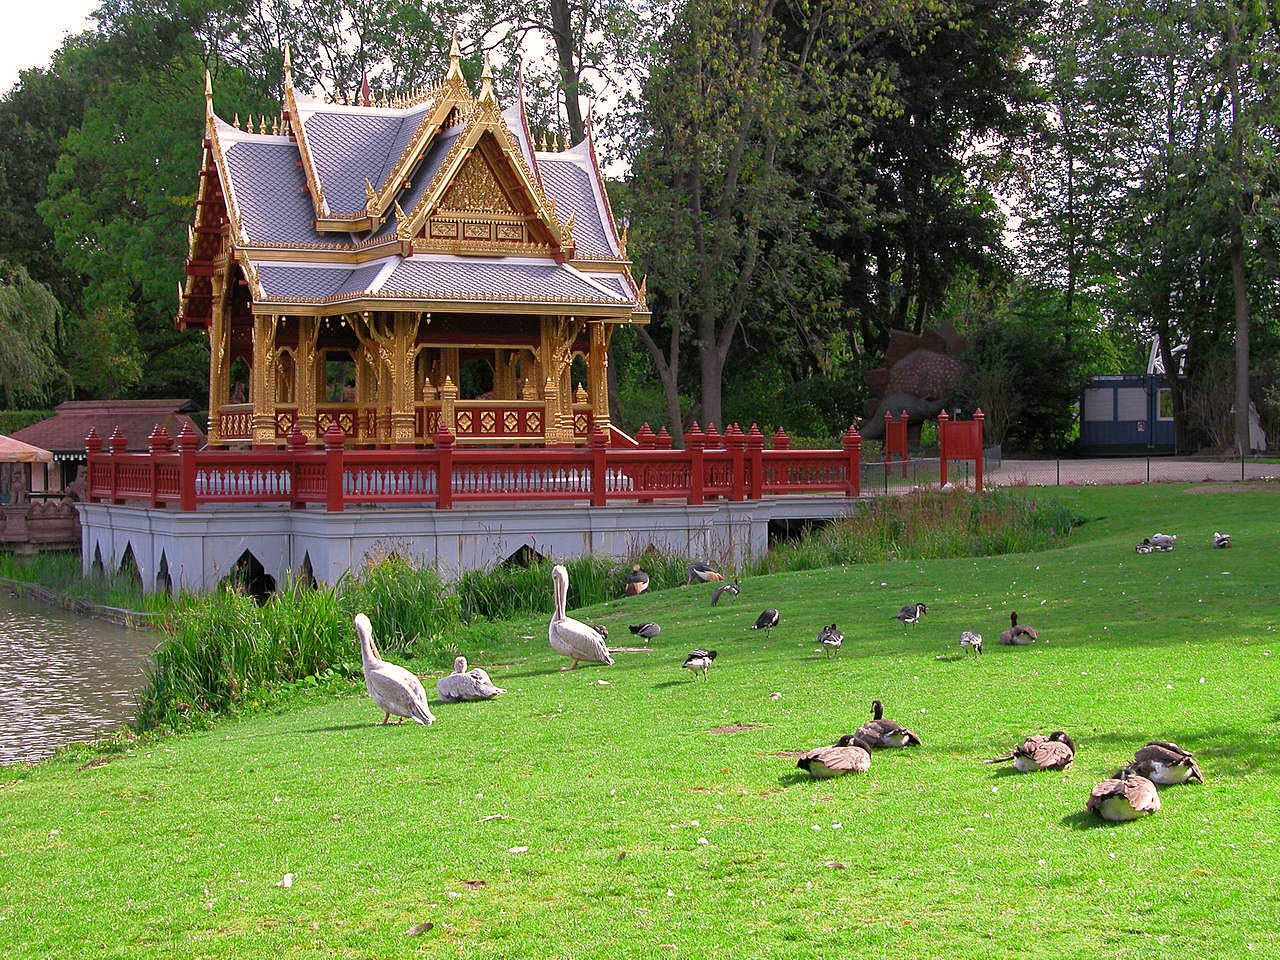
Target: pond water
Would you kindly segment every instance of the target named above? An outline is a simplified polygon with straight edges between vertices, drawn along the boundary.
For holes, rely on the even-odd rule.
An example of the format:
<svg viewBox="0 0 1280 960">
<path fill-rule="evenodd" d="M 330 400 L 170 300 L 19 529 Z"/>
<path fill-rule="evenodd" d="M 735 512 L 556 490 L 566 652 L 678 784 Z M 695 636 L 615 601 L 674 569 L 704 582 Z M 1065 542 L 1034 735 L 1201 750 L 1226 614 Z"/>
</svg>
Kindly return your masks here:
<svg viewBox="0 0 1280 960">
<path fill-rule="evenodd" d="M 6 588 L 0 595 L 0 763 L 39 760 L 65 744 L 92 739 L 97 732 L 131 718 L 159 634 L 129 631 L 98 620 L 82 619 L 51 607 L 11 597 Z"/>
</svg>

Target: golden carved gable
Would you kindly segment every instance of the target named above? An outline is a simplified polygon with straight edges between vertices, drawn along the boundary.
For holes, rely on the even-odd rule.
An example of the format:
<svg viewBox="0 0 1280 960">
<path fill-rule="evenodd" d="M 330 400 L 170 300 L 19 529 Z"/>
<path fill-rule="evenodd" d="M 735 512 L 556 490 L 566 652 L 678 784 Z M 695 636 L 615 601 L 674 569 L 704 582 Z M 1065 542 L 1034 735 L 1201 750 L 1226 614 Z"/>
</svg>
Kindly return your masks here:
<svg viewBox="0 0 1280 960">
<path fill-rule="evenodd" d="M 492 170 L 480 151 L 473 150 L 460 168 L 442 199 L 440 206 L 441 210 L 475 213 L 502 214 L 519 214 L 499 184 Z"/>
</svg>

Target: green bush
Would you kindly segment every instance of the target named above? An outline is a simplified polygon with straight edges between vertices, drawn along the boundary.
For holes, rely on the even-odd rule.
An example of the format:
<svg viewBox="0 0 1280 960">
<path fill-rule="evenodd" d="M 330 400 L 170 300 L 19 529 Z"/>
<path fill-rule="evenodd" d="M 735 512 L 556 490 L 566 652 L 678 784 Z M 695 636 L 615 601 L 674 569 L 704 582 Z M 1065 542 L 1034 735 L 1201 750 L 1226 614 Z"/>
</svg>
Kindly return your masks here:
<svg viewBox="0 0 1280 960">
<path fill-rule="evenodd" d="M 49 418 L 54 414 L 54 410 L 0 410 L 0 434 L 11 435 L 17 431 Z"/>
</svg>

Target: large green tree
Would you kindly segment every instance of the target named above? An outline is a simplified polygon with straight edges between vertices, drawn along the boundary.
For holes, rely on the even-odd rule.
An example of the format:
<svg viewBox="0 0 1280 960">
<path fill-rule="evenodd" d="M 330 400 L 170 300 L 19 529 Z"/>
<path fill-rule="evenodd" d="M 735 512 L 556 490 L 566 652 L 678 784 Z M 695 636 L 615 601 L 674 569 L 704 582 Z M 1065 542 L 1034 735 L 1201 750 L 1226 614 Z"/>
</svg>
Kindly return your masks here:
<svg viewBox="0 0 1280 960">
<path fill-rule="evenodd" d="M 14 408 L 24 403 L 39 405 L 59 399 L 68 386 L 67 377 L 54 350 L 54 338 L 60 307 L 48 287 L 32 279 L 24 267 L 0 261 L 0 392 L 7 407 Z"/>
</svg>

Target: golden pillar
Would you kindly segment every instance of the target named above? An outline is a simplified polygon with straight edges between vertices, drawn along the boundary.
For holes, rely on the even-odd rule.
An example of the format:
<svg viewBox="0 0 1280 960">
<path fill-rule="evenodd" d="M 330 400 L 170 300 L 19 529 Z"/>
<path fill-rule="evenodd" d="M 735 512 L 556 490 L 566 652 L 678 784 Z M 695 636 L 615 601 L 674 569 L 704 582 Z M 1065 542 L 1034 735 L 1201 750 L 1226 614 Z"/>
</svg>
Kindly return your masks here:
<svg viewBox="0 0 1280 960">
<path fill-rule="evenodd" d="M 226 316 L 226 292 L 228 288 L 225 273 L 220 272 L 212 278 L 214 299 L 210 325 L 208 329 L 210 350 L 208 438 L 211 445 L 222 441 L 220 430 L 220 408 L 228 402 L 228 382 L 230 361 L 229 348 L 229 326 Z"/>
<path fill-rule="evenodd" d="M 608 353 L 614 325 L 601 322 L 590 323 L 589 331 L 588 386 L 594 424 L 608 435 L 610 425 L 609 416 L 608 371 L 609 357 Z"/>
<path fill-rule="evenodd" d="M 385 326 L 387 363 L 385 371 L 390 380 L 389 387 L 391 410 L 390 437 L 392 444 L 408 446 L 413 444 L 415 433 L 415 380 L 414 375 L 415 345 L 418 327 L 418 315 L 410 313 L 395 313 Z"/>
<path fill-rule="evenodd" d="M 275 397 L 274 393 L 275 335 L 278 317 L 269 315 L 254 315 L 252 364 L 250 390 L 253 410 L 251 424 L 252 443 L 256 446 L 273 446 L 276 442 Z"/>
<path fill-rule="evenodd" d="M 318 440 L 317 424 L 318 374 L 320 361 L 317 348 L 319 322 L 316 317 L 300 316 L 298 320 L 298 343 L 295 354 L 294 374 L 297 409 L 297 421 L 299 428 L 308 441 Z"/>
</svg>

